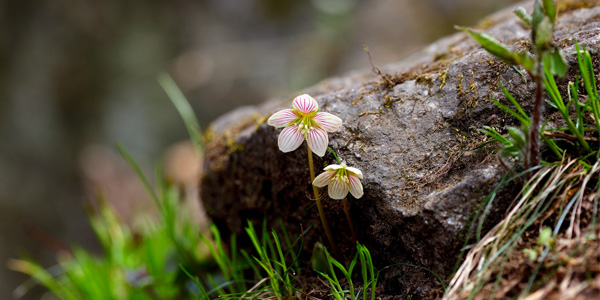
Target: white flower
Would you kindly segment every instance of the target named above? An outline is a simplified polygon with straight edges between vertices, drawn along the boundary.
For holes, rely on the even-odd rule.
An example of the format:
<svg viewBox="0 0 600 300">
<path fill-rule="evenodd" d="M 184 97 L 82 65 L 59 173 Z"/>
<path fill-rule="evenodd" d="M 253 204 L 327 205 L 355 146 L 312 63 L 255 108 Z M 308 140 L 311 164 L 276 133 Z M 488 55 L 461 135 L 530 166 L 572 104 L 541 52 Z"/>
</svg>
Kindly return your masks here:
<svg viewBox="0 0 600 300">
<path fill-rule="evenodd" d="M 307 94 L 303 94 L 293 99 L 292 109 L 285 109 L 274 114 L 267 121 L 268 124 L 277 128 L 284 127 L 278 139 L 278 147 L 283 152 L 290 152 L 296 149 L 306 140 L 310 149 L 316 154 L 321 157 L 325 154 L 329 142 L 327 132 L 333 132 L 338 130 L 342 123 L 341 119 L 329 113 L 323 112 L 318 112 L 318 104 L 315 99 Z"/>
<path fill-rule="evenodd" d="M 343 161 L 341 165 L 332 164 L 324 168 L 325 172 L 316 177 L 313 182 L 313 186 L 322 187 L 328 185 L 328 193 L 330 198 L 335 199 L 344 199 L 347 195 L 348 191 L 357 199 L 363 197 L 363 188 L 359 178 L 363 179 L 363 174 L 359 169 L 351 167 L 347 167 L 346 163 Z"/>
</svg>

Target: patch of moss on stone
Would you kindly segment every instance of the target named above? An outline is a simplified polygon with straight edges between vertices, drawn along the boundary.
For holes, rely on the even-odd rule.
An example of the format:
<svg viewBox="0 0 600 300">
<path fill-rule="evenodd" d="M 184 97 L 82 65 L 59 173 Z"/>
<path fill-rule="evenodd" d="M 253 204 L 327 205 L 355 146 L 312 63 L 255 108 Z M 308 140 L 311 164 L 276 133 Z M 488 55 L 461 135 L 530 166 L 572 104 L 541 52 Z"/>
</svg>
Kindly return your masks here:
<svg viewBox="0 0 600 300">
<path fill-rule="evenodd" d="M 259 117 L 255 119 L 256 125 L 257 127 L 264 123 L 269 119 L 270 115 L 266 115 L 266 116 Z"/>
<path fill-rule="evenodd" d="M 433 87 L 434 83 L 433 76 L 429 74 L 419 74 L 415 79 L 416 84 L 425 85 L 430 89 Z"/>
<path fill-rule="evenodd" d="M 478 94 L 478 91 L 475 82 L 475 76 L 473 71 L 471 71 L 471 82 L 469 88 L 474 94 Z"/>
<path fill-rule="evenodd" d="M 387 89 L 391 89 L 396 85 L 403 83 L 410 80 L 416 80 L 416 83 L 427 85 L 430 89 L 433 85 L 434 77 L 436 77 L 436 80 L 448 72 L 449 68 L 448 65 L 452 64 L 457 59 L 465 55 L 466 54 L 457 47 L 453 47 L 444 52 L 434 55 L 432 62 L 421 66 L 414 67 L 406 72 L 394 75 L 381 72 L 379 69 L 374 67 L 373 72 L 379 76 L 381 80 L 376 85 Z M 443 81 L 441 88 L 445 84 Z"/>
<path fill-rule="evenodd" d="M 450 68 L 446 68 L 439 74 L 436 80 L 440 80 L 440 78 L 442 82 L 440 83 L 439 90 L 441 90 L 446 84 L 446 79 L 450 78 L 449 77 L 448 72 Z"/>
<path fill-rule="evenodd" d="M 358 114 L 358 118 L 359 117 L 366 115 L 369 115 L 378 114 L 382 113 L 382 109 L 380 107 L 378 111 L 364 111 Z"/>
<path fill-rule="evenodd" d="M 258 119 L 251 117 L 230 128 L 223 132 L 216 133 L 213 127 L 209 127 L 204 133 L 207 146 L 205 154 L 206 159 L 209 163 L 208 168 L 214 171 L 219 171 L 225 168 L 230 154 L 242 152 L 245 146 L 237 142 L 239 134 L 244 129 L 256 123 Z"/>
<path fill-rule="evenodd" d="M 357 99 L 352 102 L 351 101 L 351 105 L 355 105 L 361 100 L 364 98 L 365 94 L 366 93 L 362 92 Z"/>
<path fill-rule="evenodd" d="M 557 13 L 559 16 L 565 13 L 576 10 L 584 8 L 591 8 L 595 7 L 600 6 L 600 1 L 596 0 L 561 0 L 556 3 L 557 9 Z"/>
<path fill-rule="evenodd" d="M 462 82 L 463 77 L 464 79 L 464 75 L 460 74 L 458 75 L 457 76 L 458 82 L 456 86 L 457 97 L 460 101 L 460 99 L 463 95 L 467 93 L 464 89 L 463 91 Z M 444 83 L 445 85 L 445 80 Z"/>
<path fill-rule="evenodd" d="M 207 143 L 211 142 L 214 138 L 215 137 L 214 128 L 211 126 L 210 125 L 203 133 L 203 140 L 206 144 Z"/>
<path fill-rule="evenodd" d="M 228 154 L 231 154 L 243 151 L 244 149 L 244 145 L 238 143 L 235 138 L 230 137 L 226 137 L 226 145 L 228 149 Z"/>
<path fill-rule="evenodd" d="M 411 79 L 411 78 L 410 74 L 406 73 L 402 73 L 393 75 L 390 75 L 386 73 L 381 73 L 381 71 L 378 75 L 380 76 L 381 80 L 378 84 L 380 86 L 387 89 L 390 89 L 397 85 L 405 82 L 406 81 Z"/>
<path fill-rule="evenodd" d="M 383 107 L 388 108 L 389 108 L 394 101 L 399 100 L 395 98 L 394 98 L 389 95 L 386 95 L 385 98 L 385 100 L 383 104 Z"/>
</svg>

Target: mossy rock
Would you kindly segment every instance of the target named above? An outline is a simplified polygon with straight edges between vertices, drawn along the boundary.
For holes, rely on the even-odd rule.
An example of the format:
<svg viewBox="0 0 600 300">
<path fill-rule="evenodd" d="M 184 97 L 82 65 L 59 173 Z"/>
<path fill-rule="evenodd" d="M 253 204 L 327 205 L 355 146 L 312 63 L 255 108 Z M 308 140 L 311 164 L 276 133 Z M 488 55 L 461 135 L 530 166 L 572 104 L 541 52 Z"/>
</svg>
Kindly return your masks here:
<svg viewBox="0 0 600 300">
<path fill-rule="evenodd" d="M 339 116 L 344 122 L 340 130 L 330 135 L 330 145 L 348 164 L 363 170 L 364 197 L 351 201 L 352 216 L 357 227 L 359 239 L 371 252 L 379 269 L 396 264 L 381 274 L 380 295 L 425 297 L 442 287 L 430 271 L 410 265 L 427 268 L 445 279 L 451 275 L 466 237 L 470 218 L 482 200 L 496 187 L 506 173 L 492 153 L 473 149 L 487 138 L 476 130 L 485 125 L 503 130 L 507 125 L 515 125 L 516 121 L 492 103 L 492 98 L 508 103 L 497 85 L 501 81 L 528 113 L 531 109 L 534 84 L 514 69 L 490 55 L 464 33 L 458 33 L 438 41 L 402 61 L 381 68 L 381 73 L 362 71 L 324 81 L 297 94 L 307 93 L 315 97 L 321 109 Z M 246 221 L 262 222 L 265 217 L 273 225 L 281 218 L 293 236 L 313 225 L 304 238 L 305 251 L 309 253 L 316 241 L 326 242 L 312 198 L 305 144 L 292 153 L 282 153 L 277 147 L 278 130 L 266 124 L 264 119 L 276 111 L 290 106 L 294 95 L 284 99 L 273 99 L 260 106 L 244 107 L 223 116 L 211 125 L 211 141 L 207 144 L 201 191 L 201 198 L 209 215 L 223 232 L 241 235 Z M 573 53 L 575 41 L 593 50 L 600 49 L 600 7 L 568 1 L 568 11 L 559 12 L 554 41 L 566 54 Z M 485 19 L 486 32 L 517 49 L 528 50 L 530 31 L 512 12 L 514 6 Z M 324 199 L 326 213 L 345 258 L 353 257 L 355 249 L 340 201 Z M 517 191 L 516 186 L 506 185 L 490 209 L 484 230 L 500 219 Z M 571 54 L 568 58 L 570 70 L 563 84 L 575 78 L 576 60 Z M 335 161 L 330 153 L 316 160 L 317 172 L 325 165 Z"/>
</svg>

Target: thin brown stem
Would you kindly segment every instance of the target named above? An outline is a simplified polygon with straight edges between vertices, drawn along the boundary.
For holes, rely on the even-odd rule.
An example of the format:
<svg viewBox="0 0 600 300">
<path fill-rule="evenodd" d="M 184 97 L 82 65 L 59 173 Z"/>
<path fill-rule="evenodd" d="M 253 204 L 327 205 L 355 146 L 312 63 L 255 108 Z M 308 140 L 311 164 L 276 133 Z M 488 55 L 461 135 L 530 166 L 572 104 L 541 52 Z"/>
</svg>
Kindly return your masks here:
<svg viewBox="0 0 600 300">
<path fill-rule="evenodd" d="M 324 211 L 319 195 L 317 187 L 312 184 L 315 178 L 315 175 L 313 163 L 312 152 L 309 146 L 307 144 L 308 154 L 309 168 L 310 172 L 311 180 L 311 185 L 313 189 L 317 207 L 322 224 L 326 235 L 335 255 L 339 258 L 339 254 L 337 246 L 334 242 L 333 236 L 326 218 L 325 219 Z"/>
<path fill-rule="evenodd" d="M 350 227 L 353 239 L 354 244 L 355 243 L 358 241 L 357 236 L 355 229 L 350 213 L 348 202 L 347 198 L 344 198 L 343 201 L 343 205 L 344 209 L 347 219 L 349 227 Z"/>
</svg>

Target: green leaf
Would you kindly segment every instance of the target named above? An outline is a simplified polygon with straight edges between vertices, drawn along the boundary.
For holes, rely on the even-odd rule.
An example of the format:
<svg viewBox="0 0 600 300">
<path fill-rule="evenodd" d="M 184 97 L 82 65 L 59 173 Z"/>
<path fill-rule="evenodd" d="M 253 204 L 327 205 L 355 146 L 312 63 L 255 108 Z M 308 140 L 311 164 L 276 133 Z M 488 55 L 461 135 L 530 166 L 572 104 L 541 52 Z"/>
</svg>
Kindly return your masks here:
<svg viewBox="0 0 600 300">
<path fill-rule="evenodd" d="M 529 71 L 533 69 L 535 62 L 531 55 L 525 52 L 517 53 L 512 50 L 507 46 L 488 34 L 472 30 L 473 29 L 457 26 L 454 27 L 457 29 L 466 32 L 473 38 L 485 49 L 491 54 L 503 60 L 508 64 L 515 65 L 520 65 Z"/>
<path fill-rule="evenodd" d="M 538 243 L 539 245 L 550 246 L 550 245 L 552 241 L 552 232 L 551 228 L 547 227 L 546 226 L 541 232 L 538 239 Z"/>
<path fill-rule="evenodd" d="M 535 250 L 531 249 L 523 249 L 522 252 L 523 253 L 527 255 L 529 260 L 533 262 L 534 261 L 537 259 L 537 252 Z"/>
<path fill-rule="evenodd" d="M 517 60 L 519 65 L 523 66 L 527 71 L 531 72 L 533 69 L 535 64 L 535 60 L 534 59 L 530 54 L 525 52 L 522 52 L 517 54 L 516 60 Z"/>
<path fill-rule="evenodd" d="M 520 55 L 513 51 L 493 37 L 491 35 L 473 30 L 465 27 L 456 26 L 455 28 L 459 30 L 463 31 L 467 33 L 473 38 L 485 49 L 493 55 L 501 59 L 510 64 L 520 64 Z"/>
<path fill-rule="evenodd" d="M 553 0 L 543 0 L 543 4 L 546 15 L 547 16 L 549 17 L 551 22 L 554 23 L 556 18 L 557 11 L 556 6 Z"/>
<path fill-rule="evenodd" d="M 508 126 L 507 129 L 510 137 L 515 141 L 515 145 L 518 146 L 523 146 L 526 144 L 525 137 L 525 136 L 522 131 L 517 128 Z"/>
<path fill-rule="evenodd" d="M 535 0 L 534 7 L 534 9 L 532 17 L 532 27 L 533 31 L 532 33 L 536 31 L 539 24 L 541 22 L 545 15 L 543 11 L 543 9 L 538 0 Z"/>
<path fill-rule="evenodd" d="M 517 15 L 526 25 L 531 27 L 532 20 L 532 16 L 528 13 L 527 12 L 523 7 L 519 6 L 514 11 L 515 15 Z"/>
<path fill-rule="evenodd" d="M 535 43 L 538 49 L 547 49 L 549 46 L 552 39 L 553 33 L 553 24 L 548 16 L 544 16 L 539 24 L 535 28 Z"/>
<path fill-rule="evenodd" d="M 318 242 L 314 244 L 313 250 L 311 258 L 311 265 L 312 269 L 322 273 L 329 274 L 330 274 L 329 264 L 325 253 L 325 247 L 320 243 Z"/>
<path fill-rule="evenodd" d="M 556 75 L 563 78 L 566 73 L 568 66 L 565 58 L 561 50 L 556 48 L 551 52 L 546 52 L 544 55 L 544 64 L 549 67 L 549 69 L 552 75 Z"/>
</svg>

